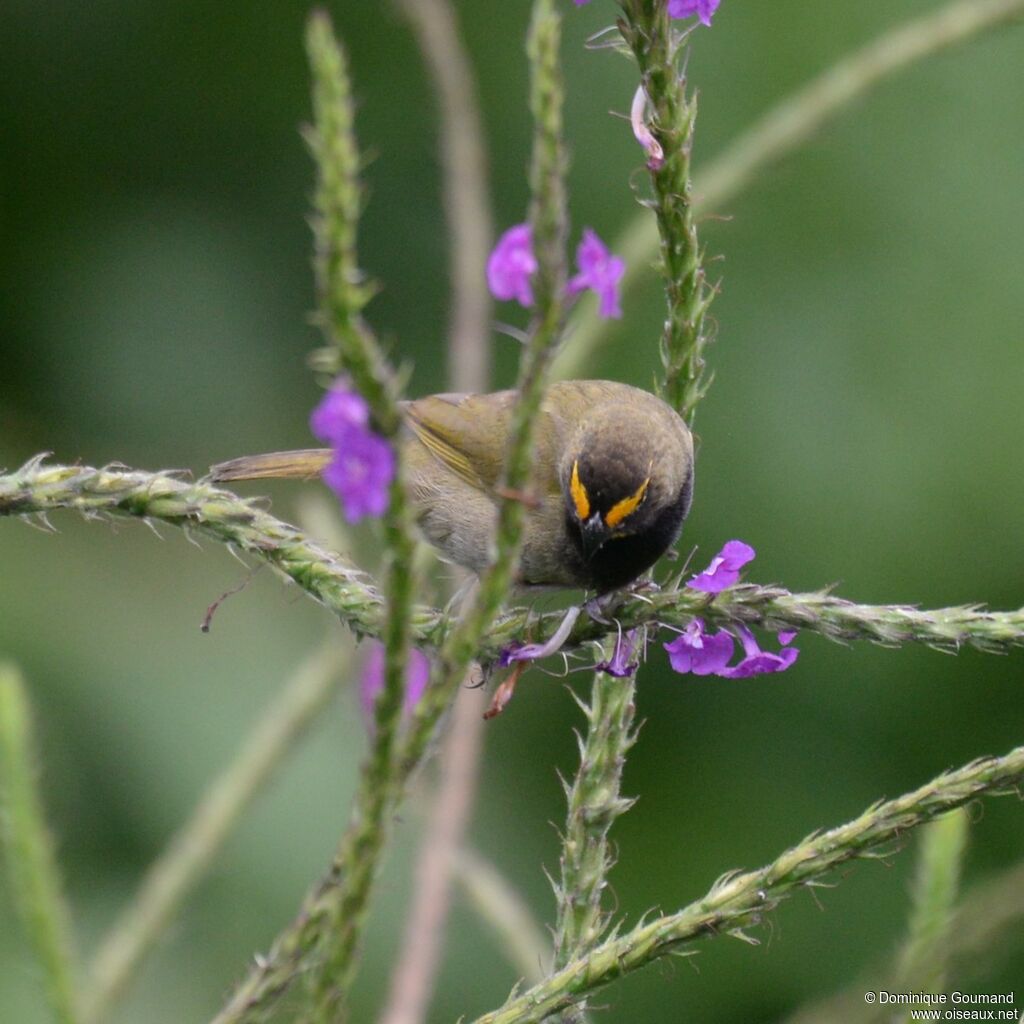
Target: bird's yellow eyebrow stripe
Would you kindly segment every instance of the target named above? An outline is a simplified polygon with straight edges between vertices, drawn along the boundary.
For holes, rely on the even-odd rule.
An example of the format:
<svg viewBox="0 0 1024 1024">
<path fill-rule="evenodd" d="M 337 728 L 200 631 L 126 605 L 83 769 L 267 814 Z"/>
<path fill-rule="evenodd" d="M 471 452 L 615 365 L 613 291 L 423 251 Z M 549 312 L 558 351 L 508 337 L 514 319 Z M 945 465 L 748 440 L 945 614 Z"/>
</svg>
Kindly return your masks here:
<svg viewBox="0 0 1024 1024">
<path fill-rule="evenodd" d="M 578 462 L 574 461 L 570 483 L 570 491 L 578 519 L 583 522 L 590 517 L 590 504 L 588 494 L 579 477 Z"/>
<path fill-rule="evenodd" d="M 633 513 L 642 501 L 646 493 L 649 483 L 648 477 L 633 495 L 618 502 L 610 509 L 605 517 L 606 525 L 611 528 L 615 527 Z"/>
</svg>

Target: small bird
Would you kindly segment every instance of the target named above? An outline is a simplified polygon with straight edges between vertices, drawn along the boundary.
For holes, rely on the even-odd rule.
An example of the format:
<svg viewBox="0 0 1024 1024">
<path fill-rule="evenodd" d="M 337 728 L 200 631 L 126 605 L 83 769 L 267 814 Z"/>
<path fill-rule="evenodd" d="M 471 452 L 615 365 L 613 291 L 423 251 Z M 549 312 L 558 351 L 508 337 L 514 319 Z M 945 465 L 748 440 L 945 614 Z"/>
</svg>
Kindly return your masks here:
<svg viewBox="0 0 1024 1024">
<path fill-rule="evenodd" d="M 580 588 L 602 594 L 626 586 L 653 565 L 675 543 L 691 504 L 695 458 L 691 433 L 679 415 L 655 395 L 619 382 L 595 381 L 561 381 L 548 387 L 535 428 L 535 452 L 531 485 L 521 497 L 525 506 L 524 531 L 516 578 L 519 586 Z M 516 391 L 508 390 L 489 394 L 440 394 L 402 403 L 407 426 L 401 450 L 418 523 L 427 540 L 448 560 L 479 574 L 489 565 L 501 493 L 501 478 Z M 240 458 L 212 467 L 211 476 L 216 481 L 315 476 L 332 457 L 331 449 L 311 449 Z"/>
</svg>

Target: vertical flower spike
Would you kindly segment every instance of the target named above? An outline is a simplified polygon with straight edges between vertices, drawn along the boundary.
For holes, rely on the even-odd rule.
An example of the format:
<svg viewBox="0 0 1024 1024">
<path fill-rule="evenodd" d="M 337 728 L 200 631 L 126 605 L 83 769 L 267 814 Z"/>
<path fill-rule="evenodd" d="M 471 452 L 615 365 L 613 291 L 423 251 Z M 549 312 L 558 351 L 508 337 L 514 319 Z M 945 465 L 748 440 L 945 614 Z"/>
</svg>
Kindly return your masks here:
<svg viewBox="0 0 1024 1024">
<path fill-rule="evenodd" d="M 339 379 L 325 395 L 310 417 L 310 426 L 314 435 L 331 446 L 334 456 L 322 473 L 324 481 L 339 497 L 347 519 L 354 523 L 366 516 L 379 517 L 386 511 L 389 501 L 389 490 L 395 471 L 395 457 L 390 445 L 369 427 L 369 409 L 364 399 L 351 389 L 347 380 Z"/>
<path fill-rule="evenodd" d="M 574 294 L 588 288 L 594 291 L 600 299 L 599 314 L 606 318 L 620 318 L 622 314 L 619 302 L 619 283 L 625 271 L 625 262 L 619 257 L 612 255 L 604 244 L 592 229 L 585 228 L 576 255 L 579 272 L 567 283 L 567 293 Z"/>
<path fill-rule="evenodd" d="M 537 269 L 538 265 L 532 249 L 532 235 L 530 225 L 524 223 L 513 226 L 502 234 L 488 260 L 486 272 L 489 289 L 496 299 L 503 301 L 515 299 L 524 308 L 532 307 L 534 300 L 530 279 Z"/>
</svg>

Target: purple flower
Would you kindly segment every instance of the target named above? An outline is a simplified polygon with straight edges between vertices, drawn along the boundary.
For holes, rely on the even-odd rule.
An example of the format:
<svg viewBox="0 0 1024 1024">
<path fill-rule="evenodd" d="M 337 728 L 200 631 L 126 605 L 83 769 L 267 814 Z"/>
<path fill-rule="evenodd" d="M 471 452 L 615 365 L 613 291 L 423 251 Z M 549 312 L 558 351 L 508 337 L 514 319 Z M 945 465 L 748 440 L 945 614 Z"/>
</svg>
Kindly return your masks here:
<svg viewBox="0 0 1024 1024">
<path fill-rule="evenodd" d="M 797 635 L 796 629 L 791 631 L 780 631 L 777 635 L 778 642 L 783 646 L 790 644 Z"/>
<path fill-rule="evenodd" d="M 537 268 L 537 262 L 533 253 L 531 228 L 529 224 L 518 224 L 503 233 L 488 260 L 486 271 L 489 289 L 495 298 L 503 301 L 514 299 L 525 308 L 529 308 L 534 304 L 530 278 Z"/>
<path fill-rule="evenodd" d="M 534 300 L 530 279 L 537 269 L 537 262 L 533 251 L 530 225 L 525 223 L 511 227 L 503 233 L 488 259 L 486 271 L 489 290 L 496 299 L 504 301 L 513 299 L 526 309 L 532 307 Z M 618 291 L 619 282 L 625 271 L 625 264 L 621 258 L 611 255 L 594 231 L 588 228 L 584 230 L 583 238 L 577 250 L 577 265 L 580 272 L 567 283 L 566 292 L 570 296 L 588 288 L 595 291 L 600 298 L 599 313 L 606 318 L 621 318 Z"/>
<path fill-rule="evenodd" d="M 639 632 L 635 629 L 624 632 L 619 631 L 612 657 L 609 661 L 600 662 L 595 666 L 595 670 L 604 672 L 617 678 L 623 678 L 633 675 L 638 667 L 639 661 L 629 661 L 634 652 Z"/>
<path fill-rule="evenodd" d="M 377 696 L 384 687 L 385 660 L 384 645 L 374 640 L 370 645 L 363 667 L 359 685 L 360 703 L 368 724 L 372 727 Z M 405 690 L 403 710 L 406 715 L 410 714 L 420 699 L 429 681 L 430 669 L 430 662 L 426 655 L 416 648 L 411 648 L 406 668 Z"/>
<path fill-rule="evenodd" d="M 334 384 L 311 414 L 310 427 L 314 435 L 331 446 L 334 456 L 322 472 L 323 479 L 339 498 L 349 521 L 356 522 L 364 516 L 380 516 L 386 511 L 389 500 L 389 488 L 395 472 L 394 452 L 388 442 L 369 428 L 369 409 L 364 399 L 350 388 L 349 382 L 342 377 Z"/>
<path fill-rule="evenodd" d="M 734 651 L 734 637 L 723 629 L 715 634 L 707 633 L 702 619 L 694 619 L 677 639 L 665 645 L 672 668 L 679 673 L 691 672 L 696 675 L 717 675 L 723 678 L 734 679 L 747 678 L 754 675 L 784 671 L 796 661 L 800 652 L 795 648 L 784 646 L 777 654 L 761 650 L 750 629 L 738 624 L 734 627 L 744 648 L 745 657 L 731 668 L 727 665 Z"/>
<path fill-rule="evenodd" d="M 671 17 L 678 18 L 686 18 L 696 14 L 703 25 L 710 26 L 712 16 L 720 4 L 720 0 L 668 0 L 668 12 Z M 585 5 L 590 0 L 574 0 L 577 6 Z"/>
<path fill-rule="evenodd" d="M 717 593 L 735 584 L 738 580 L 742 567 L 754 558 L 756 553 L 752 547 L 739 540 L 731 540 L 725 544 L 721 551 L 712 560 L 707 569 L 687 582 L 686 587 L 708 593 Z"/>
<path fill-rule="evenodd" d="M 575 294 L 587 288 L 591 288 L 600 298 L 599 314 L 606 318 L 621 318 L 622 312 L 619 304 L 618 285 L 625 271 L 625 262 L 619 257 L 613 256 L 592 229 L 585 228 L 576 256 L 579 273 L 567 283 L 567 294 Z"/>
<path fill-rule="evenodd" d="M 722 674 L 734 651 L 734 637 L 724 630 L 714 634 L 705 632 L 704 622 L 700 619 L 694 619 L 674 641 L 663 645 L 668 654 L 671 666 L 677 672 L 699 675 Z"/>
<path fill-rule="evenodd" d="M 671 17 L 678 18 L 684 18 L 696 15 L 704 26 L 710 26 L 712 16 L 718 8 L 720 0 L 668 0 L 668 12 Z"/>
<path fill-rule="evenodd" d="M 761 651 L 755 638 L 749 629 L 737 624 L 736 629 L 745 651 L 745 656 L 738 664 L 719 673 L 722 677 L 731 679 L 746 678 L 758 674 L 779 672 L 788 668 L 796 661 L 799 654 L 798 648 L 784 647 L 777 654 Z"/>
</svg>

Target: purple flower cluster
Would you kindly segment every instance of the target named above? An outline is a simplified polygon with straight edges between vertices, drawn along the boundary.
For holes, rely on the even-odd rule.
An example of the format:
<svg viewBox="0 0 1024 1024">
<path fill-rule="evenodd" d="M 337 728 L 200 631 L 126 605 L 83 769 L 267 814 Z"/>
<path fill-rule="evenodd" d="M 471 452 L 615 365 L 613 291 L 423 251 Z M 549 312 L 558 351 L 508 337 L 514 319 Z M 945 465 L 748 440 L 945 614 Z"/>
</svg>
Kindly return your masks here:
<svg viewBox="0 0 1024 1024">
<path fill-rule="evenodd" d="M 538 266 L 533 250 L 531 229 L 529 224 L 524 223 L 513 226 L 504 232 L 489 257 L 486 270 L 488 285 L 493 296 L 501 301 L 514 300 L 526 309 L 533 305 L 534 299 L 530 280 Z M 578 272 L 566 285 L 567 294 L 574 295 L 586 289 L 593 290 L 600 299 L 599 314 L 607 318 L 619 318 L 622 314 L 619 302 L 619 283 L 625 271 L 625 261 L 611 253 L 592 229 L 586 228 L 576 254 Z"/>
<path fill-rule="evenodd" d="M 702 24 L 710 26 L 712 16 L 720 4 L 720 0 L 668 0 L 668 14 L 674 18 L 686 18 L 696 15 Z M 577 6 L 583 6 L 591 0 L 574 0 Z"/>
<path fill-rule="evenodd" d="M 384 685 L 385 661 L 384 645 L 374 640 L 370 645 L 360 679 L 359 693 L 361 706 L 369 728 L 372 728 L 376 699 Z M 406 715 L 411 714 L 426 688 L 430 674 L 430 661 L 422 651 L 412 647 L 409 652 L 406 674 L 403 710 Z"/>
<path fill-rule="evenodd" d="M 673 669 L 678 672 L 699 675 L 714 675 L 731 679 L 747 678 L 754 675 L 784 671 L 796 661 L 800 651 L 789 645 L 796 636 L 794 631 L 780 632 L 777 637 L 782 648 L 776 653 L 761 650 L 751 630 L 739 623 L 732 627 L 736 635 L 723 629 L 715 634 L 707 631 L 704 621 L 698 618 L 693 620 L 675 640 L 664 645 Z M 707 593 L 716 594 L 738 582 L 742 567 L 754 558 L 756 553 L 752 547 L 738 540 L 732 540 L 715 556 L 706 570 L 689 580 L 686 587 Z M 736 665 L 728 666 L 735 651 L 735 641 L 738 636 L 745 655 Z"/>
<path fill-rule="evenodd" d="M 364 399 L 353 390 L 346 379 L 340 378 L 324 396 L 310 417 L 310 429 L 315 436 L 331 446 L 334 455 L 322 473 L 323 479 L 340 499 L 347 519 L 354 523 L 366 516 L 379 517 L 386 511 L 389 500 L 389 488 L 395 472 L 394 452 L 386 440 L 369 427 L 369 409 Z"/>
</svg>

